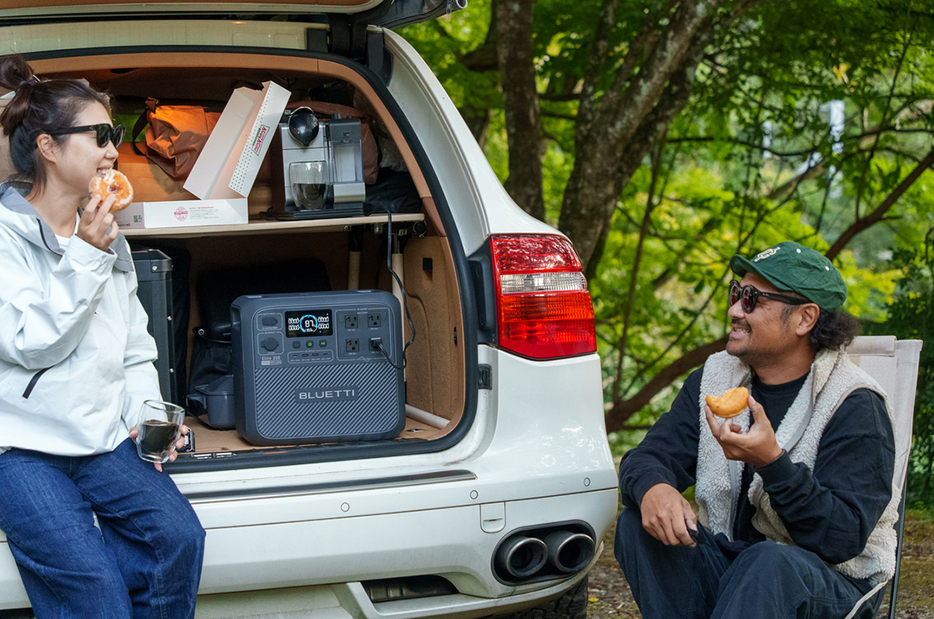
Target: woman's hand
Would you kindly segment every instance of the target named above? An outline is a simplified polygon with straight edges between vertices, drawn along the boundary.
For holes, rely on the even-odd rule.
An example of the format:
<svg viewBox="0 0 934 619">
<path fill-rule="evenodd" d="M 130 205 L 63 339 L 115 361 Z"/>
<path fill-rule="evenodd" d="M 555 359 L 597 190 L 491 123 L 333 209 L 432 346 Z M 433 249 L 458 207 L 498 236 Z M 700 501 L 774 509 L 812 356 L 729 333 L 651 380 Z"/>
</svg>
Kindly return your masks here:
<svg viewBox="0 0 934 619">
<path fill-rule="evenodd" d="M 116 196 L 110 195 L 102 203 L 97 196 L 90 199 L 83 212 L 76 234 L 81 239 L 102 251 L 108 251 L 111 244 L 116 238 L 118 233 L 118 228 L 110 211 Z"/>
<path fill-rule="evenodd" d="M 177 458 L 177 450 L 183 448 L 186 442 L 185 437 L 190 431 L 189 427 L 183 424 L 180 427 L 180 436 L 174 443 L 168 459 L 169 463 L 173 461 Z M 129 431 L 129 436 L 131 440 L 135 441 L 138 435 L 138 426 L 133 426 Z M 154 466 L 157 471 L 162 472 L 163 470 L 161 463 L 155 462 Z"/>
</svg>

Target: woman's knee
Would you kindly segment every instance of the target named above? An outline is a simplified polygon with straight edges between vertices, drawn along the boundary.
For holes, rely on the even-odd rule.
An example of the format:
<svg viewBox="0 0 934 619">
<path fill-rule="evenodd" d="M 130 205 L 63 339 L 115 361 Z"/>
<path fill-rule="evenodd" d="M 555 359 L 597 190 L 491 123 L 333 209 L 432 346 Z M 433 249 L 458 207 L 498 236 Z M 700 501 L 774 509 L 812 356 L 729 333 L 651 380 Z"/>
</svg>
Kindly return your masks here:
<svg viewBox="0 0 934 619">
<path fill-rule="evenodd" d="M 204 549 L 205 531 L 193 510 L 188 508 L 177 515 L 164 533 L 167 542 L 176 548 L 178 555 L 184 555 L 190 558 L 196 557 L 199 561 Z"/>
</svg>

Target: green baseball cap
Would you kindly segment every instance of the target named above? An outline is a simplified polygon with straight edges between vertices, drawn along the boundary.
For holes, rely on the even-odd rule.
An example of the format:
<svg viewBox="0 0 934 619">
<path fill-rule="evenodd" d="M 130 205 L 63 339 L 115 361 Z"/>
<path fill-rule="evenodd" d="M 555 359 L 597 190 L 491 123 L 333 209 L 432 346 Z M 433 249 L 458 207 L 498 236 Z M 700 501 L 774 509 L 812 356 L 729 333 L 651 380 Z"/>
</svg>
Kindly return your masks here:
<svg viewBox="0 0 934 619">
<path fill-rule="evenodd" d="M 846 300 L 847 296 L 846 286 L 840 273 L 830 260 L 816 250 L 789 241 L 780 243 L 748 259 L 737 254 L 730 259 L 730 268 L 740 278 L 750 271 L 766 279 L 780 290 L 793 291 L 827 311 L 832 311 L 840 308 Z"/>
</svg>

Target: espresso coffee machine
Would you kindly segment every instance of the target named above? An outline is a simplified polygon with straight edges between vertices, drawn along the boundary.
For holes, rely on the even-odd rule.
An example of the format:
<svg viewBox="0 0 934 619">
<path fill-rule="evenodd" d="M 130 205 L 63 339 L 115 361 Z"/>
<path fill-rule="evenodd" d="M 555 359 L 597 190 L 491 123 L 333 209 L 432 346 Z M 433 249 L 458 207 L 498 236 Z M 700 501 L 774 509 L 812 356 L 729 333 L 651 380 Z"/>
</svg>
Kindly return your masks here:
<svg viewBox="0 0 934 619">
<path fill-rule="evenodd" d="M 357 119 L 344 119 L 337 116 L 319 121 L 309 108 L 298 108 L 289 115 L 287 121 L 279 124 L 270 149 L 275 177 L 273 184 L 273 213 L 276 218 L 286 220 L 362 216 L 365 193 L 362 153 L 361 122 Z"/>
</svg>

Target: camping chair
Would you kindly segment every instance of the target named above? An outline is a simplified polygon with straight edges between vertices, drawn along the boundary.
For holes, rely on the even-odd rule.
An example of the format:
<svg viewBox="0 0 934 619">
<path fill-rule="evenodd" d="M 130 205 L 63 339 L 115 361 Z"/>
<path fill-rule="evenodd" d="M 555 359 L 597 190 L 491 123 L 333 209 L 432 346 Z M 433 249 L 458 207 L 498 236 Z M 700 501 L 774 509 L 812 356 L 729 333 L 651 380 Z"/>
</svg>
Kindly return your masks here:
<svg viewBox="0 0 934 619">
<path fill-rule="evenodd" d="M 912 426 L 920 353 L 922 346 L 922 340 L 907 340 L 899 341 L 893 336 L 867 336 L 856 338 L 847 350 L 851 360 L 879 382 L 887 394 L 894 418 L 896 443 L 895 486 L 900 492 L 899 518 L 896 526 L 897 538 L 896 565 L 891 587 L 889 619 L 894 619 L 895 613 L 904 524 L 905 496 L 905 484 L 912 439 Z M 860 600 L 845 619 L 852 619 L 865 603 L 889 583 L 881 583 Z"/>
</svg>

